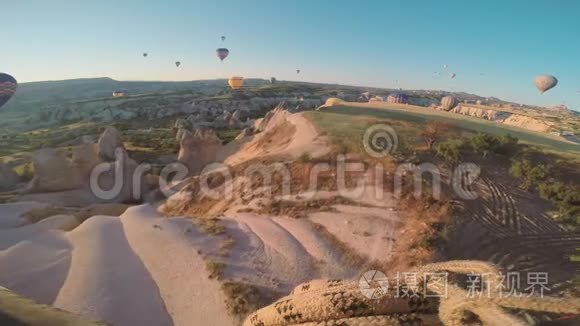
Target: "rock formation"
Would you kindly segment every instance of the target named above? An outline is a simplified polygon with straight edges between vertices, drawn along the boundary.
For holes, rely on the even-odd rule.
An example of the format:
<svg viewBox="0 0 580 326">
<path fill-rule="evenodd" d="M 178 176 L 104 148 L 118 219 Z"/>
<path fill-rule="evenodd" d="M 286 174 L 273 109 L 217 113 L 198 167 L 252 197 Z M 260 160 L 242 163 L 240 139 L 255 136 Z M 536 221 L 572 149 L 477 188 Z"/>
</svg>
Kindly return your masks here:
<svg viewBox="0 0 580 326">
<path fill-rule="evenodd" d="M 503 124 L 515 126 L 526 129 L 539 132 L 548 132 L 554 123 L 523 115 L 504 111 L 471 106 L 465 104 L 461 104 L 451 110 L 450 112 L 481 118 Z"/>
<path fill-rule="evenodd" d="M 123 143 L 121 139 L 121 134 L 116 128 L 109 126 L 105 130 L 100 137 L 98 143 L 98 154 L 102 160 L 107 161 L 115 161 L 115 151 L 118 147 L 124 149 Z"/>
<path fill-rule="evenodd" d="M 239 140 L 243 139 L 252 135 L 253 133 L 251 128 L 245 128 L 236 136 L 235 140 Z"/>
<path fill-rule="evenodd" d="M 254 128 L 256 132 L 261 132 L 266 130 L 280 121 L 285 120 L 290 113 L 286 109 L 284 103 L 281 103 L 272 110 L 266 113 L 264 118 L 256 120 L 255 123 Z"/>
<path fill-rule="evenodd" d="M 192 133 L 188 131 L 184 131 L 181 139 L 178 157 L 178 161 L 184 164 L 189 170 L 189 175 L 198 175 L 207 164 L 215 162 L 217 157 L 217 153 L 221 146 L 221 141 L 217 136 L 214 131 L 210 129 L 211 130 L 197 130 Z"/>
<path fill-rule="evenodd" d="M 0 190 L 5 190 L 10 189 L 17 185 L 19 181 L 19 177 L 11 168 L 4 164 L 0 163 Z"/>
<path fill-rule="evenodd" d="M 72 150 L 72 162 L 79 175 L 83 180 L 89 177 L 92 170 L 96 165 L 102 162 L 97 152 L 97 146 L 93 143 L 87 143 L 74 147 Z"/>
<path fill-rule="evenodd" d="M 34 177 L 30 182 L 27 189 L 32 192 L 51 192 L 68 190 L 80 187 L 81 183 L 80 176 L 76 170 L 72 162 L 68 159 L 65 151 L 61 149 L 45 148 L 36 152 L 33 158 Z"/>
</svg>

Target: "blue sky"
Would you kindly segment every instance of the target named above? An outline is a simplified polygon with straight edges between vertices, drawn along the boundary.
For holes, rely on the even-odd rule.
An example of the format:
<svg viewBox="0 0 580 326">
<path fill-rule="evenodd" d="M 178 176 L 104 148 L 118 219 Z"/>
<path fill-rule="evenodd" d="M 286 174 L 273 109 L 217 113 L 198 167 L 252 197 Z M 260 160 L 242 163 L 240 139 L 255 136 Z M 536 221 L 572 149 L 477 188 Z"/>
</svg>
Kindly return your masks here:
<svg viewBox="0 0 580 326">
<path fill-rule="evenodd" d="M 14 75 L 20 82 L 106 76 L 121 80 L 190 80 L 228 77 L 232 75 L 334 83 L 369 86 L 463 91 L 531 104 L 564 104 L 580 110 L 580 2 L 575 0 L 543 1 L 532 0 L 440 1 L 418 1 L 242 0 L 201 1 L 196 0 L 136 1 L 0 0 L 2 14 L 0 70 Z M 531 85 L 534 75 L 553 74 L 559 79 L 559 86 L 542 95 Z M 215 49 L 222 46 L 230 48 L 230 55 L 222 65 L 215 56 Z M 446 75 L 451 72 L 458 74 L 453 80 Z M 178 70 L 174 65 L 175 61 L 183 62 Z M 142 52 L 149 52 L 148 59 L 141 56 Z M 443 72 L 442 77 L 436 76 L 433 72 Z M 228 38 L 221 43 L 221 34 Z M 300 76 L 294 71 L 301 68 Z"/>
</svg>

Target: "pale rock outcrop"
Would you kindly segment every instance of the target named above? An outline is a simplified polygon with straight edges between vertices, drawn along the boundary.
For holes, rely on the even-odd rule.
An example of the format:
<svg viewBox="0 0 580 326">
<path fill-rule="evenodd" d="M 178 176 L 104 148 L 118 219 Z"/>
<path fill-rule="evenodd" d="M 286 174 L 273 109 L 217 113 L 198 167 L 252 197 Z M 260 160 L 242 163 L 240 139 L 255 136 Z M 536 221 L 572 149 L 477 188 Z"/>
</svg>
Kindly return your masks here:
<svg viewBox="0 0 580 326">
<path fill-rule="evenodd" d="M 240 120 L 241 122 L 242 116 L 241 111 L 239 110 L 235 110 L 233 114 L 231 115 L 230 119 Z"/>
<path fill-rule="evenodd" d="M 33 158 L 33 166 L 35 175 L 28 185 L 29 192 L 51 192 L 68 190 L 78 188 L 81 183 L 81 179 L 72 162 L 68 159 L 65 150 L 49 148 L 45 148 L 36 152 Z"/>
<path fill-rule="evenodd" d="M 470 116 L 476 117 L 500 123 L 539 132 L 547 132 L 552 128 L 553 123 L 527 116 L 504 111 L 470 106 L 465 104 L 460 104 L 451 110 L 450 112 Z"/>
<path fill-rule="evenodd" d="M 178 156 L 178 161 L 184 164 L 189 170 L 189 175 L 196 175 L 200 173 L 207 164 L 212 163 L 216 161 L 218 151 L 222 146 L 221 141 L 212 129 L 207 130 L 197 130 L 193 133 L 185 130 L 180 143 L 180 150 Z"/>
<path fill-rule="evenodd" d="M 79 176 L 83 179 L 89 178 L 91 172 L 95 166 L 102 162 L 97 152 L 97 146 L 93 143 L 87 143 L 76 147 L 72 148 L 72 162 Z"/>
<path fill-rule="evenodd" d="M 105 161 L 113 161 L 116 159 L 115 154 L 115 150 L 118 148 L 125 149 L 121 138 L 121 134 L 116 128 L 109 126 L 105 130 L 100 137 L 98 143 L 98 155 Z"/>
<path fill-rule="evenodd" d="M 179 128 L 176 133 L 176 141 L 179 143 L 181 143 L 181 141 L 186 132 L 188 132 L 188 129 L 186 128 Z"/>
<path fill-rule="evenodd" d="M 239 111 L 235 111 L 234 114 L 231 115 L 228 122 L 228 126 L 231 128 L 238 129 L 243 127 L 244 125 L 245 124 L 241 121 Z"/>
<path fill-rule="evenodd" d="M 101 171 L 93 182 L 99 185 L 98 191 L 93 190 L 93 194 L 102 200 L 110 202 L 130 202 L 142 199 L 142 195 L 153 189 L 156 185 L 150 183 L 146 173 L 145 165 L 141 165 L 131 158 L 125 150 L 117 147 L 115 155 L 116 159 L 112 162 L 103 163 L 99 165 Z M 111 191 L 115 189 L 118 191 Z"/>
<path fill-rule="evenodd" d="M 16 172 L 6 165 L 2 163 L 0 163 L 0 190 L 4 190 L 13 188 L 17 185 L 19 181 L 19 177 L 16 173 Z"/>
<path fill-rule="evenodd" d="M 245 128 L 236 136 L 235 140 L 240 140 L 250 136 L 253 134 L 251 128 Z"/>
<path fill-rule="evenodd" d="M 284 104 L 282 102 L 272 110 L 266 113 L 266 115 L 260 120 L 256 120 L 256 124 L 254 125 L 254 129 L 258 132 L 262 132 L 276 125 L 281 121 L 285 121 L 290 114 L 285 108 Z"/>
</svg>

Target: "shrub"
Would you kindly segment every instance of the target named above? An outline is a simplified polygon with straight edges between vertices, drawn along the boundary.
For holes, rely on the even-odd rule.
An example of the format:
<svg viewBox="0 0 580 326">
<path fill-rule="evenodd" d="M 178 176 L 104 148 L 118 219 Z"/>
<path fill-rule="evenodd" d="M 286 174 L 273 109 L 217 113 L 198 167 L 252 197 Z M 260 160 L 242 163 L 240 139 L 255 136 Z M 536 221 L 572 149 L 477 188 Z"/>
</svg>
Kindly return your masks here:
<svg viewBox="0 0 580 326">
<path fill-rule="evenodd" d="M 498 137 L 485 133 L 479 133 L 471 139 L 471 145 L 476 152 L 481 153 L 485 158 L 489 153 L 493 153 L 497 152 L 501 145 L 501 143 Z"/>
<path fill-rule="evenodd" d="M 517 147 L 519 140 L 518 138 L 511 135 L 512 134 L 508 134 L 499 137 L 500 146 L 497 151 L 498 153 L 505 154 L 512 154 L 516 152 L 517 151 Z"/>
<path fill-rule="evenodd" d="M 580 221 L 580 186 L 574 185 L 566 185 L 560 182 L 547 182 L 539 185 L 538 189 L 542 198 L 552 201 L 557 208 L 558 212 L 557 220 L 564 223 L 573 228 L 577 228 Z"/>
<path fill-rule="evenodd" d="M 221 280 L 223 276 L 223 271 L 225 267 L 223 263 L 212 260 L 207 260 L 206 263 L 206 269 L 208 272 L 208 278 L 211 279 Z"/>
<path fill-rule="evenodd" d="M 437 155 L 442 157 L 447 163 L 454 164 L 458 162 L 460 158 L 461 154 L 461 149 L 463 142 L 459 140 L 447 140 L 447 141 L 440 143 L 435 146 L 435 151 Z"/>
<path fill-rule="evenodd" d="M 520 139 L 509 134 L 501 136 L 497 136 L 485 133 L 479 133 L 471 139 L 471 146 L 476 152 L 480 153 L 485 157 L 491 153 L 506 154 L 510 154 L 516 151 L 516 147 Z"/>
<path fill-rule="evenodd" d="M 522 179 L 522 185 L 521 185 L 523 189 L 528 189 L 532 186 L 535 185 L 544 180 L 548 177 L 549 170 L 548 167 L 542 164 L 533 164 L 528 160 L 522 160 L 520 161 L 514 161 L 510 168 L 510 174 L 515 177 Z"/>
</svg>

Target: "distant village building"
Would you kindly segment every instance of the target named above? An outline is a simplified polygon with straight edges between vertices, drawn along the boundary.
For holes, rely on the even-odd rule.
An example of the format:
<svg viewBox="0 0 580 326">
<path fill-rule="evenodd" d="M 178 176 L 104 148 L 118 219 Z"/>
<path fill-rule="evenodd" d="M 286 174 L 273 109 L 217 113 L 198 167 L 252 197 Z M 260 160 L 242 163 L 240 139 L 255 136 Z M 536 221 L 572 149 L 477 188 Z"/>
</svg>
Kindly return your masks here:
<svg viewBox="0 0 580 326">
<path fill-rule="evenodd" d="M 112 94 L 113 97 L 122 97 L 126 95 L 127 94 L 123 91 L 114 91 Z"/>
</svg>

